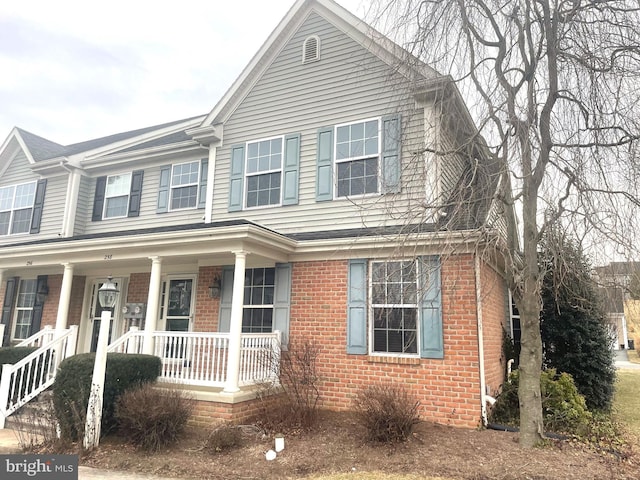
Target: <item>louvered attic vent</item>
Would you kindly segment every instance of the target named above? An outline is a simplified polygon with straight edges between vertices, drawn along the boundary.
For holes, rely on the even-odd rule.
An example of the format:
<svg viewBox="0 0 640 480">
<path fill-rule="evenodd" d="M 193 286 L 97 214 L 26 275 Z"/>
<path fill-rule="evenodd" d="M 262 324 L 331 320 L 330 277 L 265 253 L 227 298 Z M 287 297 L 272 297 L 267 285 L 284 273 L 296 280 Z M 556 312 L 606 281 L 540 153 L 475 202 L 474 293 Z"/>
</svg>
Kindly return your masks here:
<svg viewBox="0 0 640 480">
<path fill-rule="evenodd" d="M 303 45 L 302 58 L 302 63 L 305 64 L 317 61 L 320 59 L 320 41 L 319 37 L 314 35 L 306 38 Z"/>
</svg>

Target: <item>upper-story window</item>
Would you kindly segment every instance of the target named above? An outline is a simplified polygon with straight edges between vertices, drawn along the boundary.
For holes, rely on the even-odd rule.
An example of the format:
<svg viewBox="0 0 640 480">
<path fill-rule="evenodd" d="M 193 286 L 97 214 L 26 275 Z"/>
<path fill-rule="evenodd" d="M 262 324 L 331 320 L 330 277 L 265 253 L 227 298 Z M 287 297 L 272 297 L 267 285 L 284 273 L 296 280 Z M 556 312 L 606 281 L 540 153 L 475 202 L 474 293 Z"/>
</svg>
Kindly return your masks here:
<svg viewBox="0 0 640 480">
<path fill-rule="evenodd" d="M 0 235 L 4 235 L 24 233 L 29 233 L 31 229 L 33 210 L 36 194 L 36 182 L 27 183 L 3 187 L 0 187 Z"/>
<path fill-rule="evenodd" d="M 290 134 L 255 141 L 251 141 L 231 147 L 229 197 L 228 212 L 240 211 L 244 208 L 250 208 L 298 204 L 300 147 L 301 134 Z"/>
<path fill-rule="evenodd" d="M 336 126 L 335 135 L 336 183 L 336 196 L 339 197 L 375 193 L 379 191 L 378 173 L 379 169 L 380 137 L 379 118 Z"/>
<path fill-rule="evenodd" d="M 104 218 L 124 217 L 127 216 L 131 182 L 131 173 L 125 173 L 127 174 L 114 175 L 107 177 L 105 196 L 105 201 Z"/>
<path fill-rule="evenodd" d="M 92 216 L 92 221 L 99 221 L 106 219 L 128 217 L 134 217 L 139 216 L 144 170 L 130 172 L 107 176 L 101 176 L 96 179 L 96 183 Z"/>
<path fill-rule="evenodd" d="M 195 208 L 197 204 L 200 167 L 200 161 L 178 164 L 172 166 L 171 187 L 171 192 L 170 209 L 174 210 L 191 208 Z"/>
<path fill-rule="evenodd" d="M 201 208 L 205 208 L 208 170 L 208 159 L 205 159 L 163 166 L 160 171 L 160 181 L 158 189 L 157 208 L 156 213 L 165 213 L 169 211 L 175 211 L 188 209 Z"/>
<path fill-rule="evenodd" d="M 325 201 L 353 196 L 400 193 L 401 153 L 401 119 L 400 114 L 382 117 L 372 118 L 320 128 L 317 137 L 316 174 L 316 201 Z"/>
<path fill-rule="evenodd" d="M 281 200 L 281 187 L 283 144 L 283 136 L 259 141 L 247 143 L 246 174 L 246 199 L 245 204 L 247 208 L 271 205 L 279 205 Z"/>
</svg>

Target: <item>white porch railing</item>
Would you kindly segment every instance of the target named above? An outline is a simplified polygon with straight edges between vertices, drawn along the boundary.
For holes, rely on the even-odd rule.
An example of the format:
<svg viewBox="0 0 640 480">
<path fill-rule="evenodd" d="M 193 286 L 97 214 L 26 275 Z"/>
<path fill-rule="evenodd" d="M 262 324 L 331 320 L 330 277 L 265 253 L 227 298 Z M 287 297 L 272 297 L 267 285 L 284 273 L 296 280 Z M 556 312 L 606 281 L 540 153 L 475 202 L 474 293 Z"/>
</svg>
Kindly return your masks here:
<svg viewBox="0 0 640 480">
<path fill-rule="evenodd" d="M 28 338 L 23 340 L 14 346 L 18 347 L 40 347 L 47 344 L 53 340 L 55 335 L 55 330 L 52 326 L 48 325 L 41 330 L 37 332 Z"/>
<path fill-rule="evenodd" d="M 38 349 L 15 364 L 3 364 L 0 382 L 0 429 L 4 428 L 6 418 L 54 383 L 59 364 L 64 359 L 75 354 L 77 337 L 77 326 L 71 326 L 69 329 L 58 331 L 58 336 L 48 343 L 43 343 Z"/>
<path fill-rule="evenodd" d="M 189 332 L 155 331 L 152 336 L 154 344 L 154 354 L 162 359 L 162 369 L 159 380 L 184 384 L 218 387 L 224 387 L 227 379 L 227 370 L 229 333 Z M 242 339 L 239 385 L 248 385 L 266 381 L 277 381 L 280 353 L 280 332 L 260 334 L 242 334 Z M 108 352 L 132 353 L 141 353 L 145 334 L 133 326 L 130 331 L 109 345 Z"/>
</svg>

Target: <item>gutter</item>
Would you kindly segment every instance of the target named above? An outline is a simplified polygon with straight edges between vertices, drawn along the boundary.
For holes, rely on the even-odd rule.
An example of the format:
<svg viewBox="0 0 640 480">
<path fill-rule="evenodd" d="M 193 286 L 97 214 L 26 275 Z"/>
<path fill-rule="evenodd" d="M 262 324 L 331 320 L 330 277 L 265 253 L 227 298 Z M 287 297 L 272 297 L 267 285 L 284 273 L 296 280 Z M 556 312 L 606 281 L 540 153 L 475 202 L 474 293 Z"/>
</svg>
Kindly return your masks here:
<svg viewBox="0 0 640 480">
<path fill-rule="evenodd" d="M 476 299 L 477 317 L 478 346 L 479 364 L 480 387 L 481 409 L 482 422 L 485 427 L 488 423 L 486 402 L 494 403 L 495 399 L 486 394 L 485 370 L 484 357 L 483 324 L 482 305 L 481 279 L 480 270 L 480 260 L 477 252 L 474 259 L 475 267 Z"/>
</svg>

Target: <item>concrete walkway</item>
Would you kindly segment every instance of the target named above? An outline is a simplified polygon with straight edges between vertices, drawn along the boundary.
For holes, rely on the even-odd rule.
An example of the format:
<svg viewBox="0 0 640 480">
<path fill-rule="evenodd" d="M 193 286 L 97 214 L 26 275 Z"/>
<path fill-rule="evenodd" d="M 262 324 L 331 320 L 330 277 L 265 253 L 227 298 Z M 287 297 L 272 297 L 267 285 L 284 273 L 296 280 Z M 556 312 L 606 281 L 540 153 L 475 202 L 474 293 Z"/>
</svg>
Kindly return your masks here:
<svg viewBox="0 0 640 480">
<path fill-rule="evenodd" d="M 628 358 L 628 350 L 615 350 L 615 364 L 617 369 L 634 370 L 640 370 L 640 364 L 631 363 Z"/>
</svg>

